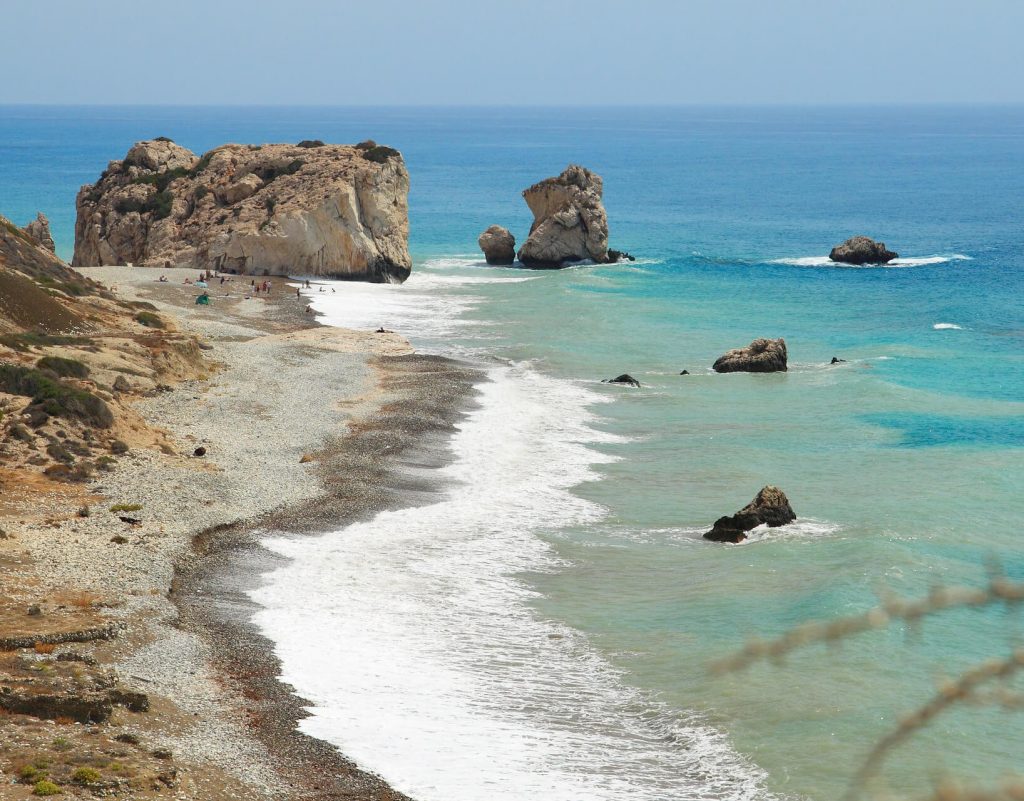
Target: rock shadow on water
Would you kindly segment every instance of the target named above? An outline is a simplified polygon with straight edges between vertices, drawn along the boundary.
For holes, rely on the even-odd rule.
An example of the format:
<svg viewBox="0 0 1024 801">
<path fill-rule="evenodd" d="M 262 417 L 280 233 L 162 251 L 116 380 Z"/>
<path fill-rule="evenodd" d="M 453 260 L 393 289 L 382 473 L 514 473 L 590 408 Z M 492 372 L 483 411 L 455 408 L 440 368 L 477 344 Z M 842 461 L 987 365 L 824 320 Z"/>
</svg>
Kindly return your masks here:
<svg viewBox="0 0 1024 801">
<path fill-rule="evenodd" d="M 963 417 L 908 413 L 890 414 L 879 413 L 860 416 L 866 422 L 899 432 L 901 438 L 888 446 L 904 448 L 949 447 L 1024 447 L 1024 418 L 1019 416 L 991 417 Z"/>
</svg>

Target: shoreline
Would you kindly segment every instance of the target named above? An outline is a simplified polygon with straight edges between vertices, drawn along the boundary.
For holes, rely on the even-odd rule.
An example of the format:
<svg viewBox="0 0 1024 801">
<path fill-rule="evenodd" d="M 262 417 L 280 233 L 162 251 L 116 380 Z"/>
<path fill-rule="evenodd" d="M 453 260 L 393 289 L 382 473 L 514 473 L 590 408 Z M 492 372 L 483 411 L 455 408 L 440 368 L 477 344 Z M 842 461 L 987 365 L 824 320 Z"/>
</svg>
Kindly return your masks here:
<svg viewBox="0 0 1024 801">
<path fill-rule="evenodd" d="M 151 302 L 184 334 L 198 337 L 210 371 L 167 391 L 147 392 L 133 403 L 134 412 L 165 436 L 160 449 L 134 447 L 115 470 L 84 488 L 43 485 L 45 507 L 36 499 L 33 516 L 17 521 L 4 517 L 5 536 L 25 556 L 11 559 L 0 549 L 0 560 L 21 589 L 8 600 L 7 618 L 17 614 L 14 606 L 44 600 L 44 627 L 73 621 L 116 626 L 121 636 L 76 646 L 72 655 L 110 667 L 122 681 L 149 696 L 149 713 L 117 710 L 101 730 L 135 746 L 113 745 L 126 758 L 149 761 L 128 784 L 136 798 L 160 797 L 170 787 L 180 799 L 343 798 L 382 801 L 407 799 L 376 776 L 358 768 L 332 745 L 298 731 L 306 703 L 281 681 L 273 646 L 248 620 L 256 606 L 245 594 L 274 563 L 258 541 L 267 530 L 299 537 L 320 534 L 388 508 L 412 505 L 439 489 L 425 473 L 444 462 L 447 439 L 469 405 L 480 371 L 444 358 L 416 354 L 402 337 L 319 325 L 281 280 L 270 299 L 224 298 L 214 286 L 212 307 L 193 306 L 194 290 L 179 283 L 193 270 L 170 270 L 171 282 L 158 284 L 155 270 L 123 268 L 86 268 L 81 272 L 110 286 L 125 300 Z M 12 742 L 27 749 L 46 743 L 46 728 L 27 723 Z M 140 521 L 129 527 L 102 507 L 126 502 L 138 505 Z M 91 599 L 86 605 L 57 605 L 72 590 Z M 84 518 L 74 512 L 84 498 L 101 511 Z M 65 784 L 66 797 L 89 797 L 87 789 Z M 31 785 L 12 784 L 13 798 L 29 797 Z M 207 449 L 202 458 L 191 455 L 196 446 Z"/>
</svg>

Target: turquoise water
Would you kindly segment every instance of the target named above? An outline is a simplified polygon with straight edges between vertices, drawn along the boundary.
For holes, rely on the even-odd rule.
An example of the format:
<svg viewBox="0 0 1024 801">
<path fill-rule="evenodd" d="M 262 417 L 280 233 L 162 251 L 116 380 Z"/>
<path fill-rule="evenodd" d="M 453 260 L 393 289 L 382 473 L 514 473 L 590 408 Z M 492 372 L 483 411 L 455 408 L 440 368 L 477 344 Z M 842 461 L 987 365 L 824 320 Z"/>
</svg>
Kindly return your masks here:
<svg viewBox="0 0 1024 801">
<path fill-rule="evenodd" d="M 1024 447 L 1024 227 L 1024 108 L 415 110 L 117 109 L 0 108 L 0 212 L 23 224 L 40 208 L 50 215 L 62 255 L 71 255 L 74 192 L 137 139 L 164 134 L 198 152 L 225 141 L 378 140 L 402 149 L 412 177 L 410 245 L 418 265 L 403 292 L 429 294 L 446 302 L 427 320 L 398 305 L 375 305 L 380 323 L 410 334 L 420 347 L 506 361 L 589 392 L 598 462 L 570 488 L 572 497 L 600 512 L 529 529 L 556 559 L 541 570 L 511 559 L 533 615 L 577 631 L 625 684 L 678 716 L 697 712 L 765 774 L 754 792 L 835 799 L 873 742 L 934 691 L 934 682 L 976 661 L 1005 653 L 1021 634 L 1018 618 L 998 610 L 949 614 L 920 628 L 861 636 L 838 649 L 808 648 L 785 661 L 725 677 L 709 675 L 708 665 L 754 636 L 772 636 L 806 620 L 863 611 L 884 591 L 919 595 L 937 583 L 981 583 L 994 559 L 1011 576 L 1023 577 Z M 530 275 L 480 265 L 474 242 L 482 228 L 498 222 L 523 238 L 531 221 L 520 190 L 574 160 L 603 175 L 613 245 L 639 256 L 637 263 Z M 944 771 L 980 780 L 1020 766 L 1024 718 L 974 707 L 944 718 L 892 757 L 885 774 L 889 787 L 914 795 Z M 739 547 L 708 545 L 698 537 L 716 517 L 739 509 L 767 482 L 786 490 L 801 522 Z M 708 369 L 718 354 L 760 336 L 787 338 L 791 371 L 774 375 L 715 375 Z M 857 232 L 880 238 L 906 259 L 899 267 L 852 269 L 822 265 L 831 246 Z M 626 371 L 644 383 L 640 391 L 598 383 Z M 552 418 L 577 413 L 569 401 L 549 407 Z M 557 473 L 558 448 L 544 448 L 546 467 Z M 644 761 L 628 767 L 644 780 Z"/>
</svg>

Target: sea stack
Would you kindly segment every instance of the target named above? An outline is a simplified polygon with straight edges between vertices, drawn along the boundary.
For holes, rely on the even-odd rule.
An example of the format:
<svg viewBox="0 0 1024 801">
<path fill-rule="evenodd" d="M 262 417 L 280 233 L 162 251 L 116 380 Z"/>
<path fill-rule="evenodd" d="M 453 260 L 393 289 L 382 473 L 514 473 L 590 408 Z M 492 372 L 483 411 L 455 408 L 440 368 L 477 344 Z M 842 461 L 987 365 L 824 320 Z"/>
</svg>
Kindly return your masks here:
<svg viewBox="0 0 1024 801">
<path fill-rule="evenodd" d="M 877 242 L 865 236 L 855 236 L 838 245 L 831 250 L 829 258 L 835 262 L 854 265 L 873 264 L 885 264 L 894 259 L 898 258 L 898 254 L 887 249 L 884 243 Z"/>
<path fill-rule="evenodd" d="M 570 165 L 559 176 L 545 179 L 524 190 L 523 196 L 534 216 L 529 236 L 519 251 L 519 260 L 526 267 L 545 269 L 557 269 L 572 263 L 587 260 L 600 264 L 608 262 L 608 225 L 606 212 L 602 202 L 603 184 L 601 177 L 580 165 Z"/>
<path fill-rule="evenodd" d="M 710 530 L 703 535 L 705 539 L 721 542 L 739 543 L 747 538 L 747 532 L 760 525 L 765 524 L 772 528 L 785 525 L 796 520 L 796 516 L 784 492 L 777 487 L 769 485 L 762 488 L 750 503 L 734 515 L 720 517 Z"/>
<path fill-rule="evenodd" d="M 730 350 L 714 362 L 713 367 L 714 371 L 719 373 L 738 372 L 771 372 L 788 371 L 786 342 L 782 338 L 772 339 L 759 338 L 754 340 L 748 347 Z"/>
<path fill-rule="evenodd" d="M 515 237 L 507 229 L 497 225 L 492 225 L 483 232 L 478 239 L 478 244 L 485 256 L 487 263 L 492 265 L 505 266 L 513 264 L 516 256 L 515 247 Z"/>
<path fill-rule="evenodd" d="M 135 144 L 123 160 L 111 162 L 95 184 L 83 186 L 78 195 L 74 266 L 118 265 L 179 266 L 255 275 L 296 274 L 378 282 L 404 282 L 412 269 L 408 247 L 408 202 L 409 176 L 399 151 L 368 141 L 353 146 L 325 144 L 311 139 L 298 144 L 222 145 L 200 157 L 164 137 Z"/>
</svg>

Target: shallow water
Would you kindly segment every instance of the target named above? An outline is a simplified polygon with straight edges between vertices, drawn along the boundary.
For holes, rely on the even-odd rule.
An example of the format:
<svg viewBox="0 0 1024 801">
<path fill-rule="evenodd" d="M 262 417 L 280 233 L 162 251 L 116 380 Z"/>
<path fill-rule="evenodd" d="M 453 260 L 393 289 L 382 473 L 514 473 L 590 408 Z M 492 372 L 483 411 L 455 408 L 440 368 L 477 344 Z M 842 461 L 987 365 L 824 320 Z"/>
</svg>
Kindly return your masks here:
<svg viewBox="0 0 1024 801">
<path fill-rule="evenodd" d="M 1019 221 L 1024 155 L 1024 110 L 923 108 L 911 110 L 528 110 L 88 110 L 0 110 L 0 193 L 5 213 L 24 223 L 39 205 L 55 219 L 57 240 L 67 253 L 73 182 L 93 177 L 136 138 L 164 133 L 198 151 L 223 141 L 374 138 L 403 149 L 411 174 L 413 277 L 403 286 L 338 285 L 338 294 L 311 296 L 327 323 L 398 329 L 422 348 L 480 360 L 492 379 L 453 442 L 452 492 L 434 507 L 389 513 L 318 541 L 271 541 L 294 560 L 257 593 L 268 607 L 259 620 L 279 643 L 287 678 L 318 707 L 306 725 L 419 799 L 552 798 L 836 798 L 873 742 L 933 691 L 935 680 L 1016 643 L 1018 619 L 998 610 L 949 614 L 919 629 L 865 635 L 839 649 L 812 648 L 734 676 L 711 676 L 708 665 L 754 636 L 771 636 L 809 619 L 863 611 L 884 591 L 920 594 L 936 583 L 982 582 L 993 560 L 1016 578 L 1024 574 L 1020 543 L 1024 478 L 1024 237 Z M 495 222 L 524 237 L 530 216 L 518 192 L 573 160 L 603 174 L 614 245 L 640 256 L 636 263 L 539 273 L 485 267 L 475 251 L 476 235 Z M 944 771 L 985 779 L 1017 766 L 1024 740 L 1021 717 L 970 708 L 943 719 L 889 760 L 888 785 L 914 795 Z M 767 482 L 786 490 L 801 520 L 735 547 L 706 544 L 699 536 L 716 517 L 739 509 Z M 718 355 L 759 335 L 787 338 L 789 373 L 714 375 L 709 366 Z M 827 261 L 830 246 L 858 232 L 878 237 L 902 256 L 886 268 L 848 268 Z M 641 390 L 599 383 L 624 371 L 641 379 Z M 39 183 L 29 178 L 44 160 L 54 166 Z"/>
</svg>

